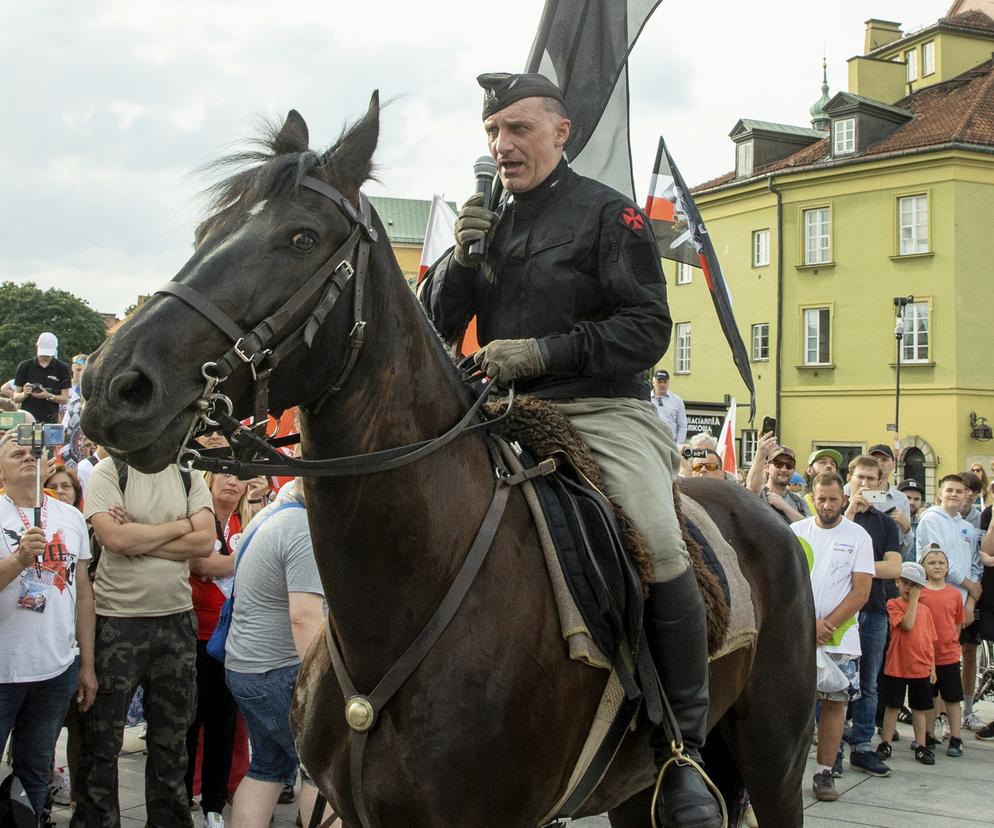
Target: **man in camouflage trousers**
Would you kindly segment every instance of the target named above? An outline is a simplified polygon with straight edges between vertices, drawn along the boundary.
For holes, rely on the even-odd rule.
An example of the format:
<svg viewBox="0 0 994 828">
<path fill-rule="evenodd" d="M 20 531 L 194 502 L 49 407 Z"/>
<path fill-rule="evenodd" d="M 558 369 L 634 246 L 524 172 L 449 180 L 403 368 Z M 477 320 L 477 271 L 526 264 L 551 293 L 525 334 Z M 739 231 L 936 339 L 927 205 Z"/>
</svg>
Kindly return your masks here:
<svg viewBox="0 0 994 828">
<path fill-rule="evenodd" d="M 183 476 L 175 465 L 149 476 L 107 457 L 92 470 L 84 510 L 102 546 L 94 588 L 96 611 L 95 662 L 98 690 L 94 705 L 81 719 L 81 750 L 76 808 L 70 824 L 75 828 L 117 828 L 121 823 L 118 795 L 118 761 L 129 702 L 139 684 L 144 690 L 144 708 L 147 725 L 146 795 L 146 824 L 155 828 L 193 828 L 184 781 L 187 759 L 185 736 L 194 713 L 196 678 L 196 617 L 193 611 L 187 560 L 210 555 L 215 539 L 211 496 L 200 474 Z"/>
</svg>

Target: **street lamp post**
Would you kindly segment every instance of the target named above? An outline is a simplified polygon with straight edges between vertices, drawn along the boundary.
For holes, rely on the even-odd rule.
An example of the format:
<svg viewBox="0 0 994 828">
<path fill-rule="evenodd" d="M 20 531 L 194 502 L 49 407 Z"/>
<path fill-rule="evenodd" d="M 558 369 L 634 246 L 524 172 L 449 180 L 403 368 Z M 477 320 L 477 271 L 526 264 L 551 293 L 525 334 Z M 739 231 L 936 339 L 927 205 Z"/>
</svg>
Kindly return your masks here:
<svg viewBox="0 0 994 828">
<path fill-rule="evenodd" d="M 893 301 L 896 311 L 896 321 L 894 333 L 897 345 L 896 368 L 895 415 L 894 427 L 895 435 L 895 447 L 899 447 L 900 380 L 904 330 L 904 314 L 906 306 L 914 301 L 914 296 L 895 297 Z"/>
</svg>

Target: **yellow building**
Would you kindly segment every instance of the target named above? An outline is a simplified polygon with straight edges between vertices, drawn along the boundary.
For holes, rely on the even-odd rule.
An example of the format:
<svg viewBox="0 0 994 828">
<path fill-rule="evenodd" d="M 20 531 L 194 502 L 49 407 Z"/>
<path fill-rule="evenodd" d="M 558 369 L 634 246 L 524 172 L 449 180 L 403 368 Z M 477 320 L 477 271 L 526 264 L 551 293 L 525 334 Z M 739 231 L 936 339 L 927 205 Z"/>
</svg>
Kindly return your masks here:
<svg viewBox="0 0 994 828">
<path fill-rule="evenodd" d="M 375 196 L 371 196 L 370 201 L 385 226 L 393 251 L 406 278 L 413 288 L 416 283 L 431 204 L 431 200 L 409 199 Z M 449 206 L 455 209 L 455 204 L 450 202 Z"/>
<path fill-rule="evenodd" d="M 931 496 L 938 477 L 994 454 L 987 421 L 994 420 L 994 349 L 990 345 L 994 292 L 994 19 L 972 9 L 905 36 L 895 22 L 867 20 L 864 53 L 849 61 L 850 89 L 829 98 L 826 82 L 821 100 L 812 107 L 812 129 L 741 119 L 731 131 L 736 169 L 694 190 L 732 294 L 737 322 L 751 355 L 757 391 L 757 417 L 776 415 L 782 441 L 803 457 L 815 447 L 832 447 L 850 457 L 881 441 L 901 449 L 898 475 L 919 478 Z M 728 394 L 744 403 L 748 396 L 730 359 L 700 271 L 666 263 L 675 338 L 663 364 L 673 374 L 672 387 L 699 414 L 720 407 Z M 740 414 L 741 464 L 750 463 L 756 435 Z M 899 369 L 896 324 L 902 327 Z"/>
</svg>

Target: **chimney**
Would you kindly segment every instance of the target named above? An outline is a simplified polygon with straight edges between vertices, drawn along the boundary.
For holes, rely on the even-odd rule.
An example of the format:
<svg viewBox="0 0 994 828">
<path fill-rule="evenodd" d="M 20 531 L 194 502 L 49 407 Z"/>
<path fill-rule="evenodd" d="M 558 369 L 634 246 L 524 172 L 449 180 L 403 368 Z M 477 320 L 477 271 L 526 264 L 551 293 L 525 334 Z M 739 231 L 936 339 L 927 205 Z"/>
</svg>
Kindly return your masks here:
<svg viewBox="0 0 994 828">
<path fill-rule="evenodd" d="M 868 54 L 875 49 L 886 44 L 902 38 L 902 33 L 900 27 L 901 23 L 876 19 L 870 19 L 865 22 L 865 31 L 864 54 Z"/>
</svg>

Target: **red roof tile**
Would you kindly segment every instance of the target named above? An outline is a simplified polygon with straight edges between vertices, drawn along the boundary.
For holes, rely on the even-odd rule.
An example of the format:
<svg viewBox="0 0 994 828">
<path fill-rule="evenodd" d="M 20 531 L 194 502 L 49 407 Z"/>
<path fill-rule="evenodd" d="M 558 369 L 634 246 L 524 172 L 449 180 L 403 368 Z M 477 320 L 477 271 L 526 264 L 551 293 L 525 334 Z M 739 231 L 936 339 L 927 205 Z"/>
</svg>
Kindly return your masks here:
<svg viewBox="0 0 994 828">
<path fill-rule="evenodd" d="M 856 157 L 868 159 L 880 154 L 954 143 L 994 146 L 994 60 L 990 60 L 954 78 L 915 92 L 893 105 L 914 112 L 913 119 L 899 127 L 884 139 L 868 147 L 865 153 Z M 829 160 L 830 145 L 827 137 L 785 158 L 755 169 L 752 178 Z M 694 192 L 721 186 L 737 180 L 733 171 L 693 187 Z M 987 20 L 994 32 L 994 20 L 979 12 L 965 12 L 952 20 L 977 14 Z"/>
</svg>

